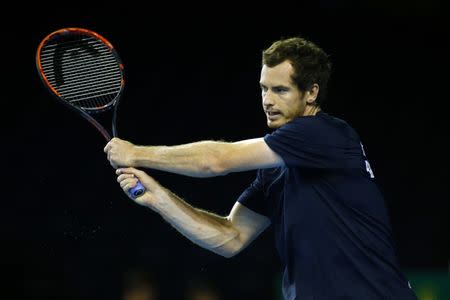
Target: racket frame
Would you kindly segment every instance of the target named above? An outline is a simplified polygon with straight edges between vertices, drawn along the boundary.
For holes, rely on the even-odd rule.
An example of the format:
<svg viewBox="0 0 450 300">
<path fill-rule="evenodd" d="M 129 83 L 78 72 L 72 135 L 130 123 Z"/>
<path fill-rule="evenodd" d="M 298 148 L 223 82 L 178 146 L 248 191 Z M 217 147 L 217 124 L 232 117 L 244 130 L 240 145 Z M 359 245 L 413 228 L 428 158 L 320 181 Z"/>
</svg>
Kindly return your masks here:
<svg viewBox="0 0 450 300">
<path fill-rule="evenodd" d="M 97 129 L 108 142 L 111 138 L 110 133 L 96 120 L 89 114 L 93 113 L 99 113 L 113 108 L 112 121 L 112 136 L 114 137 L 118 136 L 116 127 L 117 113 L 119 102 L 123 94 L 125 82 L 124 77 L 124 69 L 123 64 L 117 52 L 109 41 L 99 34 L 87 29 L 72 27 L 57 30 L 46 36 L 41 42 L 38 47 L 36 55 L 36 66 L 40 77 L 46 87 L 56 100 L 60 103 L 62 102 L 65 106 L 78 113 Z M 51 85 L 44 72 L 41 62 L 41 50 L 47 42 L 56 36 L 65 34 L 74 33 L 74 32 L 92 36 L 105 44 L 117 60 L 121 74 L 120 89 L 115 98 L 105 105 L 100 107 L 86 109 L 86 110 L 71 104 L 67 101 L 63 99 L 56 89 Z M 128 193 L 133 199 L 141 195 L 145 192 L 145 187 L 138 181 L 137 185 L 129 190 Z"/>
<path fill-rule="evenodd" d="M 111 138 L 111 134 L 94 118 L 89 114 L 97 114 L 108 110 L 113 109 L 112 120 L 112 137 L 118 136 L 116 127 L 117 113 L 117 108 L 124 91 L 125 80 L 124 79 L 124 67 L 119 55 L 111 43 L 104 37 L 97 33 L 87 29 L 75 27 L 70 27 L 57 30 L 47 35 L 41 42 L 38 47 L 36 55 L 36 66 L 38 70 L 38 73 L 45 86 L 57 101 L 64 104 L 65 106 L 78 113 L 96 128 L 108 142 Z M 58 36 L 72 33 L 80 33 L 85 35 L 89 35 L 101 41 L 106 45 L 117 60 L 118 61 L 122 79 L 121 82 L 120 90 L 114 99 L 109 104 L 93 109 L 86 109 L 86 110 L 71 104 L 67 101 L 63 99 L 56 89 L 51 85 L 44 72 L 41 62 L 41 50 L 48 42 L 50 40 Z"/>
</svg>

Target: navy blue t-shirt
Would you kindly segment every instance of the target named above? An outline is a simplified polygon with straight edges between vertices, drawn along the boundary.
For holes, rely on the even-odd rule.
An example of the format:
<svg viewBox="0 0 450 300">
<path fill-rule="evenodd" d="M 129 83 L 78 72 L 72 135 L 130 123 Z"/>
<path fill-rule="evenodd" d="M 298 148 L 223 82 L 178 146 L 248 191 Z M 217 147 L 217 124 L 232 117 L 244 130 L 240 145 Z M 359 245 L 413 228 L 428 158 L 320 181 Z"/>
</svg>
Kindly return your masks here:
<svg viewBox="0 0 450 300">
<path fill-rule="evenodd" d="M 411 290 L 408 282 L 400 270 L 396 258 L 393 238 L 383 197 L 375 184 L 373 173 L 365 156 L 360 139 L 355 130 L 344 121 L 319 111 L 315 116 L 299 117 L 286 124 L 264 138 L 268 146 L 284 160 L 286 166 L 275 168 L 257 170 L 257 178 L 241 195 L 238 201 L 250 209 L 270 218 L 274 227 L 276 247 L 284 269 L 283 282 L 283 293 L 286 300 L 312 300 L 353 299 L 357 300 L 388 299 L 396 300 L 417 299 Z"/>
</svg>

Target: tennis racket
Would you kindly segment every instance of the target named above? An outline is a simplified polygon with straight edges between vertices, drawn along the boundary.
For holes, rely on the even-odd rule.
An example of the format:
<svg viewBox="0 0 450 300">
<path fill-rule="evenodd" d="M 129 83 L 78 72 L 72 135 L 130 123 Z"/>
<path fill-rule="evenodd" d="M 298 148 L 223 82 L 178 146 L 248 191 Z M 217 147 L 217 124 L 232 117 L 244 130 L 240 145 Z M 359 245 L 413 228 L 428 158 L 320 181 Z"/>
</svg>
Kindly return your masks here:
<svg viewBox="0 0 450 300">
<path fill-rule="evenodd" d="M 108 142 L 111 138 L 111 134 L 92 116 L 112 109 L 112 136 L 117 137 L 116 122 L 117 108 L 124 89 L 124 67 L 117 52 L 109 41 L 100 35 L 90 30 L 79 28 L 64 28 L 53 32 L 44 38 L 37 49 L 36 60 L 37 69 L 40 77 L 50 93 L 60 102 L 83 117 L 97 129 Z M 131 197 L 136 198 L 145 192 L 145 189 L 140 182 L 128 191 Z"/>
</svg>

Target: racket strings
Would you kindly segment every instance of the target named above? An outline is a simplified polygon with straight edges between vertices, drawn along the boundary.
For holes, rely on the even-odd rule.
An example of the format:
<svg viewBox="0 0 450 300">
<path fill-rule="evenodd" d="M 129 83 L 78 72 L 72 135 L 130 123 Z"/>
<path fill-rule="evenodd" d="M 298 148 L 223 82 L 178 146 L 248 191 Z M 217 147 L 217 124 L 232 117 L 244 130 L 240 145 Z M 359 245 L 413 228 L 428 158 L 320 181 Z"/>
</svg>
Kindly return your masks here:
<svg viewBox="0 0 450 300">
<path fill-rule="evenodd" d="M 86 109 L 92 109 L 93 110 L 106 107 L 112 104 L 114 100 L 121 91 L 123 75 L 120 67 L 120 63 L 117 58 L 109 47 L 101 41 L 89 36 L 81 35 L 72 36 L 67 40 L 55 40 L 48 43 L 42 47 L 40 60 L 43 72 L 49 83 L 59 94 L 61 98 L 76 106 Z"/>
</svg>

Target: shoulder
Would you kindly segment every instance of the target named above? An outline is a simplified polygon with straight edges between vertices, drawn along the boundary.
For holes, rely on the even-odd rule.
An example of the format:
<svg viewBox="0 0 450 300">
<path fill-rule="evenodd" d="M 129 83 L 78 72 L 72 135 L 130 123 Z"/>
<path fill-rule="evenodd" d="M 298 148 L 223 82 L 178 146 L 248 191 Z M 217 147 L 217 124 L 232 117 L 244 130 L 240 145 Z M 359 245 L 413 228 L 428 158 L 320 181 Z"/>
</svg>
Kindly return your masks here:
<svg viewBox="0 0 450 300">
<path fill-rule="evenodd" d="M 322 111 L 313 116 L 299 117 L 279 128 L 271 134 L 272 138 L 277 138 L 282 140 L 286 143 L 307 143 L 310 145 L 327 145 L 342 146 L 344 147 L 354 143 L 359 145 L 360 140 L 358 134 L 348 122 Z"/>
<path fill-rule="evenodd" d="M 272 133 L 277 134 L 292 134 L 301 135 L 307 137 L 325 137 L 328 135 L 344 134 L 348 134 L 355 131 L 345 120 L 333 116 L 322 111 L 313 116 L 306 116 L 298 117 L 287 123 Z"/>
<path fill-rule="evenodd" d="M 323 123 L 327 124 L 330 126 L 338 127 L 343 128 L 350 128 L 354 129 L 352 127 L 347 121 L 322 111 L 318 113 L 319 120 L 320 119 L 321 119 Z"/>
<path fill-rule="evenodd" d="M 327 130 L 331 128 L 339 128 L 352 127 L 344 120 L 336 117 L 324 112 L 320 111 L 320 112 L 313 116 L 304 116 L 298 117 L 287 123 L 277 130 L 286 130 L 295 129 L 299 130 L 304 129 L 308 130 L 308 131 L 316 129 L 322 129 Z"/>
<path fill-rule="evenodd" d="M 325 136 L 332 136 L 336 138 L 342 138 L 347 141 L 351 140 L 359 143 L 359 137 L 356 131 L 347 121 L 324 112 L 320 112 L 317 116 L 318 118 L 316 119 L 318 131 L 319 134 Z"/>
</svg>

